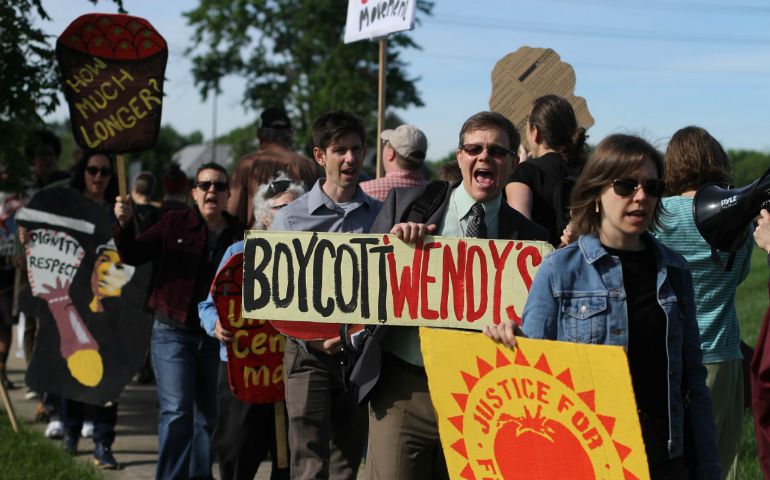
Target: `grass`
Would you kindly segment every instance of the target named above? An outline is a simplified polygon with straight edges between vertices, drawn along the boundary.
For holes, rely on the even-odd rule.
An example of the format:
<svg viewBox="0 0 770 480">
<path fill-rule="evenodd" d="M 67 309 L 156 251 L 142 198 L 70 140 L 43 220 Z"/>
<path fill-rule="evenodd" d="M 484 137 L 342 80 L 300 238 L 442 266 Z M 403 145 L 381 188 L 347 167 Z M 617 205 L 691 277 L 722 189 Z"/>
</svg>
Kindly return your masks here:
<svg viewBox="0 0 770 480">
<path fill-rule="evenodd" d="M 768 305 L 768 278 L 770 274 L 767 265 L 767 253 L 755 246 L 752 258 L 752 266 L 750 274 L 738 289 L 737 298 L 737 305 L 738 317 L 740 321 L 742 337 L 749 345 L 754 346 Z M 741 447 L 738 469 L 738 478 L 752 480 L 761 480 L 763 476 L 759 467 L 753 420 L 750 411 L 746 410 L 744 417 Z"/>
<path fill-rule="evenodd" d="M 19 425 L 20 430 L 18 434 L 14 433 L 4 410 L 0 410 L 0 477 L 4 480 L 103 480 L 102 474 L 87 464 L 76 460 L 59 449 L 58 444 L 51 441 L 39 433 L 26 429 L 23 425 Z"/>
</svg>

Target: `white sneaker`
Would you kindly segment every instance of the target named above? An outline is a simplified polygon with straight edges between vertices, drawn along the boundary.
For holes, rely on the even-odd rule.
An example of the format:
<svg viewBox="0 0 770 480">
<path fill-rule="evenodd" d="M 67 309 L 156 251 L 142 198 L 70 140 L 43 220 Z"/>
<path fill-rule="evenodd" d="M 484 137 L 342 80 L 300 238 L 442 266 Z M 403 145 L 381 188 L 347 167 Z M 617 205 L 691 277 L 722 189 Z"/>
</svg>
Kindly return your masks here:
<svg viewBox="0 0 770 480">
<path fill-rule="evenodd" d="M 63 425 L 60 420 L 51 420 L 47 425 L 45 431 L 45 436 L 48 438 L 58 439 L 63 438 L 64 434 Z"/>
<path fill-rule="evenodd" d="M 39 397 L 38 393 L 32 390 L 28 389 L 27 390 L 24 396 L 26 400 L 29 400 L 36 399 Z"/>
<path fill-rule="evenodd" d="M 92 437 L 94 429 L 94 425 L 92 421 L 87 420 L 83 423 L 81 431 L 81 436 L 84 438 L 88 438 Z"/>
</svg>

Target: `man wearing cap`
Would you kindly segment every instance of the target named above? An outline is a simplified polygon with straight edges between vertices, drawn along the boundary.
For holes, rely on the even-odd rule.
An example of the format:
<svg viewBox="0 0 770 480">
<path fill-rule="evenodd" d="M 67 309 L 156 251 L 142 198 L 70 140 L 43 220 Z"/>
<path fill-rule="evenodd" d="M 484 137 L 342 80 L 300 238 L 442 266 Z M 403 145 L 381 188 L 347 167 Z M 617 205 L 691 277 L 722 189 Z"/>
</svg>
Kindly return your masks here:
<svg viewBox="0 0 770 480">
<path fill-rule="evenodd" d="M 292 134 L 291 123 L 286 113 L 282 108 L 270 107 L 263 111 L 260 118 L 260 126 L 257 130 L 257 137 L 259 141 L 259 149 L 242 157 L 234 171 L 231 183 L 231 196 L 227 205 L 227 211 L 232 215 L 236 216 L 242 224 L 253 225 L 253 215 L 251 199 L 259 185 L 263 184 L 268 179 L 256 178 L 254 166 L 257 162 L 273 161 L 280 164 L 281 168 L 292 180 L 303 183 L 308 190 L 314 183 L 318 175 L 317 167 L 313 161 L 291 150 Z"/>
<path fill-rule="evenodd" d="M 384 201 L 391 189 L 401 187 L 413 187 L 424 186 L 428 183 L 421 171 L 427 153 L 427 139 L 424 133 L 413 125 L 404 124 L 394 129 L 389 129 L 382 132 L 381 138 L 385 143 L 382 154 L 385 177 L 363 182 L 359 185 L 365 193 L 378 200 Z"/>
</svg>

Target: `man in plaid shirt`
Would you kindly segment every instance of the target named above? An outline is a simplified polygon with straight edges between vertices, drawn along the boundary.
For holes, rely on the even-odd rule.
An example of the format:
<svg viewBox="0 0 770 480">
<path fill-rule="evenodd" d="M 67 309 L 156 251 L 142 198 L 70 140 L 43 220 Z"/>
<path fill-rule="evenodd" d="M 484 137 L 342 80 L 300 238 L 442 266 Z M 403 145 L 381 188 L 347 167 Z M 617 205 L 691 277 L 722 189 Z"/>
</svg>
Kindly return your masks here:
<svg viewBox="0 0 770 480">
<path fill-rule="evenodd" d="M 428 183 L 421 171 L 427 151 L 427 138 L 422 131 L 411 125 L 404 124 L 396 128 L 383 131 L 381 137 L 385 143 L 382 156 L 385 173 L 385 177 L 360 183 L 361 189 L 368 195 L 383 202 L 392 188 L 407 187 L 423 186 Z"/>
</svg>

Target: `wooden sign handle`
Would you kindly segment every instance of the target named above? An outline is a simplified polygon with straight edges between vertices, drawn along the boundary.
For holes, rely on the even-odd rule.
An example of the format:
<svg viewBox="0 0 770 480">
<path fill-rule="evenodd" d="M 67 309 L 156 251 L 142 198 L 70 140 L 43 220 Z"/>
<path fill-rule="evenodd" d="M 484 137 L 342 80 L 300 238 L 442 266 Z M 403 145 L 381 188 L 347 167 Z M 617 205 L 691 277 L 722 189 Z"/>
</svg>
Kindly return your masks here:
<svg viewBox="0 0 770 480">
<path fill-rule="evenodd" d="M 125 169 L 125 162 L 123 154 L 117 154 L 117 167 L 118 179 L 119 193 L 121 198 L 124 200 L 127 194 L 127 189 Z"/>
<path fill-rule="evenodd" d="M 0 395 L 4 404 L 6 410 L 12 427 L 15 433 L 18 433 L 18 426 L 16 417 L 14 409 L 4 383 L 0 381 Z"/>
<path fill-rule="evenodd" d="M 276 456 L 277 468 L 288 468 L 288 454 L 286 446 L 287 439 L 286 424 L 284 401 L 274 402 L 275 418 L 276 448 Z"/>
</svg>

